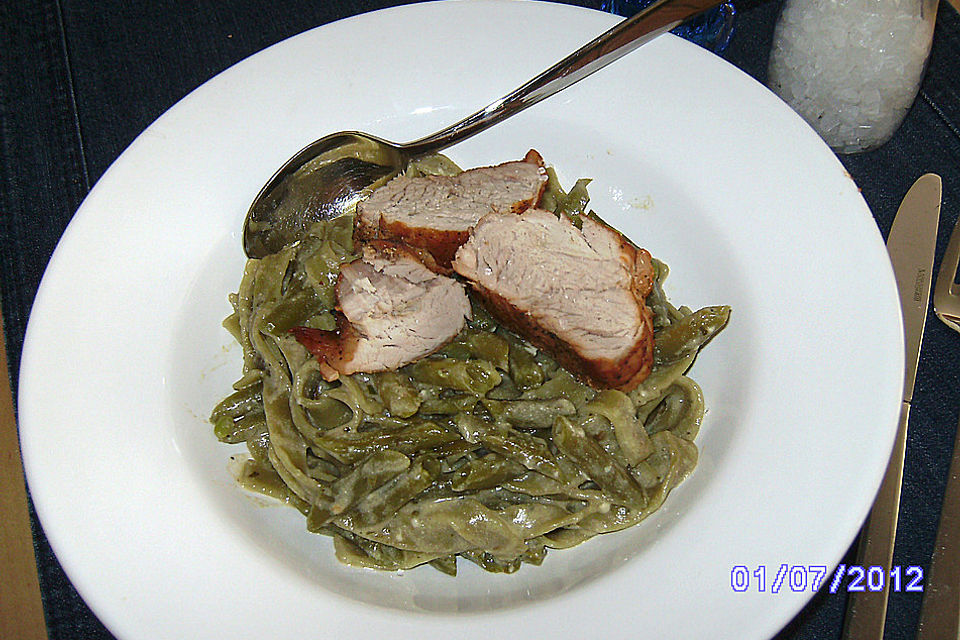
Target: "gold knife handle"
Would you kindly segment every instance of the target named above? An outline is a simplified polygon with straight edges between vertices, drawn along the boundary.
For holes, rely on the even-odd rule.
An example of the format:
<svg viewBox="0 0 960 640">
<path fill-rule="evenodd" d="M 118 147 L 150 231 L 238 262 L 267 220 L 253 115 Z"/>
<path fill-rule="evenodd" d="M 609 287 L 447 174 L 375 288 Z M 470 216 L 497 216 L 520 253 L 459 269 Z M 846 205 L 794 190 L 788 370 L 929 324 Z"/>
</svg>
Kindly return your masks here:
<svg viewBox="0 0 960 640">
<path fill-rule="evenodd" d="M 960 639 L 960 429 L 958 427 L 950 470 L 945 492 L 935 546 L 926 581 L 917 639 L 922 640 Z"/>
<path fill-rule="evenodd" d="M 42 605 L 33 541 L 28 512 L 28 504 L 10 386 L 7 375 L 8 371 L 2 317 L 0 312 L 0 639 L 15 638 L 25 640 L 47 640 L 47 632 Z"/>
<path fill-rule="evenodd" d="M 858 564 L 866 570 L 870 567 L 882 567 L 884 579 L 882 591 L 850 592 L 842 637 L 846 640 L 882 640 L 889 592 L 889 583 L 898 518 L 906 438 L 910 409 L 909 402 L 902 402 L 900 420 L 890 461 L 875 501 L 862 531 L 858 554 Z"/>
</svg>

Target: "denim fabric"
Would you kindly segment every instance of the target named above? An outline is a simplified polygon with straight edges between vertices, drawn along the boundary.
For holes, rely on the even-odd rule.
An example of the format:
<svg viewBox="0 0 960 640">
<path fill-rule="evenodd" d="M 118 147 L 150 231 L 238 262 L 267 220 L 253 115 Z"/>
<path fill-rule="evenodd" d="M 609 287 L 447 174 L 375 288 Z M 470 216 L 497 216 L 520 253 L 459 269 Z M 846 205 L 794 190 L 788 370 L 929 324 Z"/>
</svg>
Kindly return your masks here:
<svg viewBox="0 0 960 640">
<path fill-rule="evenodd" d="M 202 82 L 250 54 L 294 34 L 337 19 L 404 2 L 385 0 L 286 0 L 280 3 L 251 0 L 215 0 L 130 2 L 123 0 L 22 0 L 0 4 L 0 194 L 0 288 L 13 393 L 27 319 L 44 268 L 69 220 L 89 189 L 127 145 L 159 115 Z M 914 179 L 928 170 L 940 173 L 945 183 L 938 252 L 940 258 L 957 217 L 960 198 L 960 77 L 956 73 L 956 60 L 960 59 L 960 20 L 951 6 L 942 2 L 928 74 L 915 105 L 893 140 L 874 152 L 840 158 L 862 190 L 883 234 L 888 232 L 899 201 Z M 930 314 L 913 405 L 895 565 L 927 565 L 931 554 L 960 405 L 960 338 Z M 33 515 L 38 567 L 50 639 L 112 638 L 69 583 Z M 744 0 L 737 2 L 736 34 L 724 57 L 762 82 L 766 73 L 766 60 L 780 3 Z M 838 638 L 846 598 L 822 592 L 776 637 L 781 640 Z M 887 639 L 913 638 L 921 599 L 918 594 L 891 594 Z M 571 4 L 599 6 L 600 0 L 580 0 Z M 853 546 L 844 561 L 854 564 Z M 869 331 L 869 315 L 864 316 L 864 331 Z"/>
</svg>

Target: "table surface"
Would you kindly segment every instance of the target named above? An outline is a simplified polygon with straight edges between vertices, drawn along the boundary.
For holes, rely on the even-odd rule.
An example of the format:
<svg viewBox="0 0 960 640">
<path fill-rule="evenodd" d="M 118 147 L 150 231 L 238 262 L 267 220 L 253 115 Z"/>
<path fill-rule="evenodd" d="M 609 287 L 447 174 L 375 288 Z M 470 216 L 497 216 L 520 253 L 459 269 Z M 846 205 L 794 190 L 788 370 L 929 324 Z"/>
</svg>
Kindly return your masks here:
<svg viewBox="0 0 960 640">
<path fill-rule="evenodd" d="M 341 18 L 406 2 L 391 0 L 289 0 L 279 3 L 250 0 L 197 0 L 189 3 L 167 0 L 133 3 L 122 0 L 22 0 L 0 4 L 0 42 L 5 43 L 0 68 L 0 287 L 10 379 L 15 395 L 22 344 L 29 312 L 44 269 L 61 234 L 92 185 L 142 130 L 191 90 L 234 63 L 286 37 Z M 892 141 L 871 153 L 839 157 L 860 187 L 883 235 L 887 235 L 900 199 L 917 177 L 930 170 L 943 176 L 943 204 L 937 250 L 938 265 L 960 210 L 960 73 L 960 19 L 952 5 L 941 4 L 928 71 L 916 103 Z M 960 406 L 960 337 L 937 320 L 931 310 L 921 356 L 907 448 L 899 530 L 893 564 L 927 566 L 931 555 Z M 79 597 L 51 551 L 31 505 L 37 561 L 49 638 L 113 638 Z M 780 2 L 747 0 L 737 3 L 737 30 L 725 58 L 762 82 Z M 776 638 L 781 640 L 838 638 L 841 628 L 846 596 L 822 590 Z M 891 595 L 886 638 L 905 639 L 915 637 L 921 594 L 895 593 Z M 599 0 L 578 0 L 567 3 L 597 7 Z M 855 564 L 854 545 L 842 561 Z"/>
</svg>

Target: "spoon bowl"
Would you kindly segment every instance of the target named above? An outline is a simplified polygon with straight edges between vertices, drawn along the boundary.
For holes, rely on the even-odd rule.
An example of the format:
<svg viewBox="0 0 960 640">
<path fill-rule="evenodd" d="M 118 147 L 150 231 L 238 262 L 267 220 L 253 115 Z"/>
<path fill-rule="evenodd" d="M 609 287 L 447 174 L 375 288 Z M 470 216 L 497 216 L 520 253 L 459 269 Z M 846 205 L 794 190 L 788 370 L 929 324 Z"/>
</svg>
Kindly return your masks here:
<svg viewBox="0 0 960 640">
<path fill-rule="evenodd" d="M 350 210 L 370 192 L 396 175 L 405 167 L 411 157 L 400 146 L 360 132 L 340 132 L 319 139 L 298 152 L 280 168 L 261 190 L 248 211 L 243 232 L 244 250 L 248 257 L 257 258 L 274 253 L 299 237 L 312 223 L 337 217 Z"/>
</svg>

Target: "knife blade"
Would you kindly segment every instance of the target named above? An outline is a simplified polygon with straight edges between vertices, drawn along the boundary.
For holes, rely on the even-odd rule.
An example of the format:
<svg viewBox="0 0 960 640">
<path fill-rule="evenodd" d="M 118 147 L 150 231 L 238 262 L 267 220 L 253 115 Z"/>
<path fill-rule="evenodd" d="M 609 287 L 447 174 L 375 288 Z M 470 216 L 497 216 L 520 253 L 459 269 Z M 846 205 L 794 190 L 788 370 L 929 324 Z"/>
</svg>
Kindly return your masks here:
<svg viewBox="0 0 960 640">
<path fill-rule="evenodd" d="M 906 194 L 897 212 L 888 237 L 887 248 L 896 279 L 902 310 L 905 344 L 905 376 L 899 424 L 891 457 L 875 501 L 862 530 L 858 552 L 858 564 L 862 567 L 882 567 L 884 579 L 882 591 L 850 592 L 844 624 L 843 637 L 848 640 L 882 640 L 888 599 L 890 573 L 897 525 L 907 429 L 929 299 L 941 200 L 941 178 L 935 174 L 926 174 L 917 180 Z"/>
</svg>

